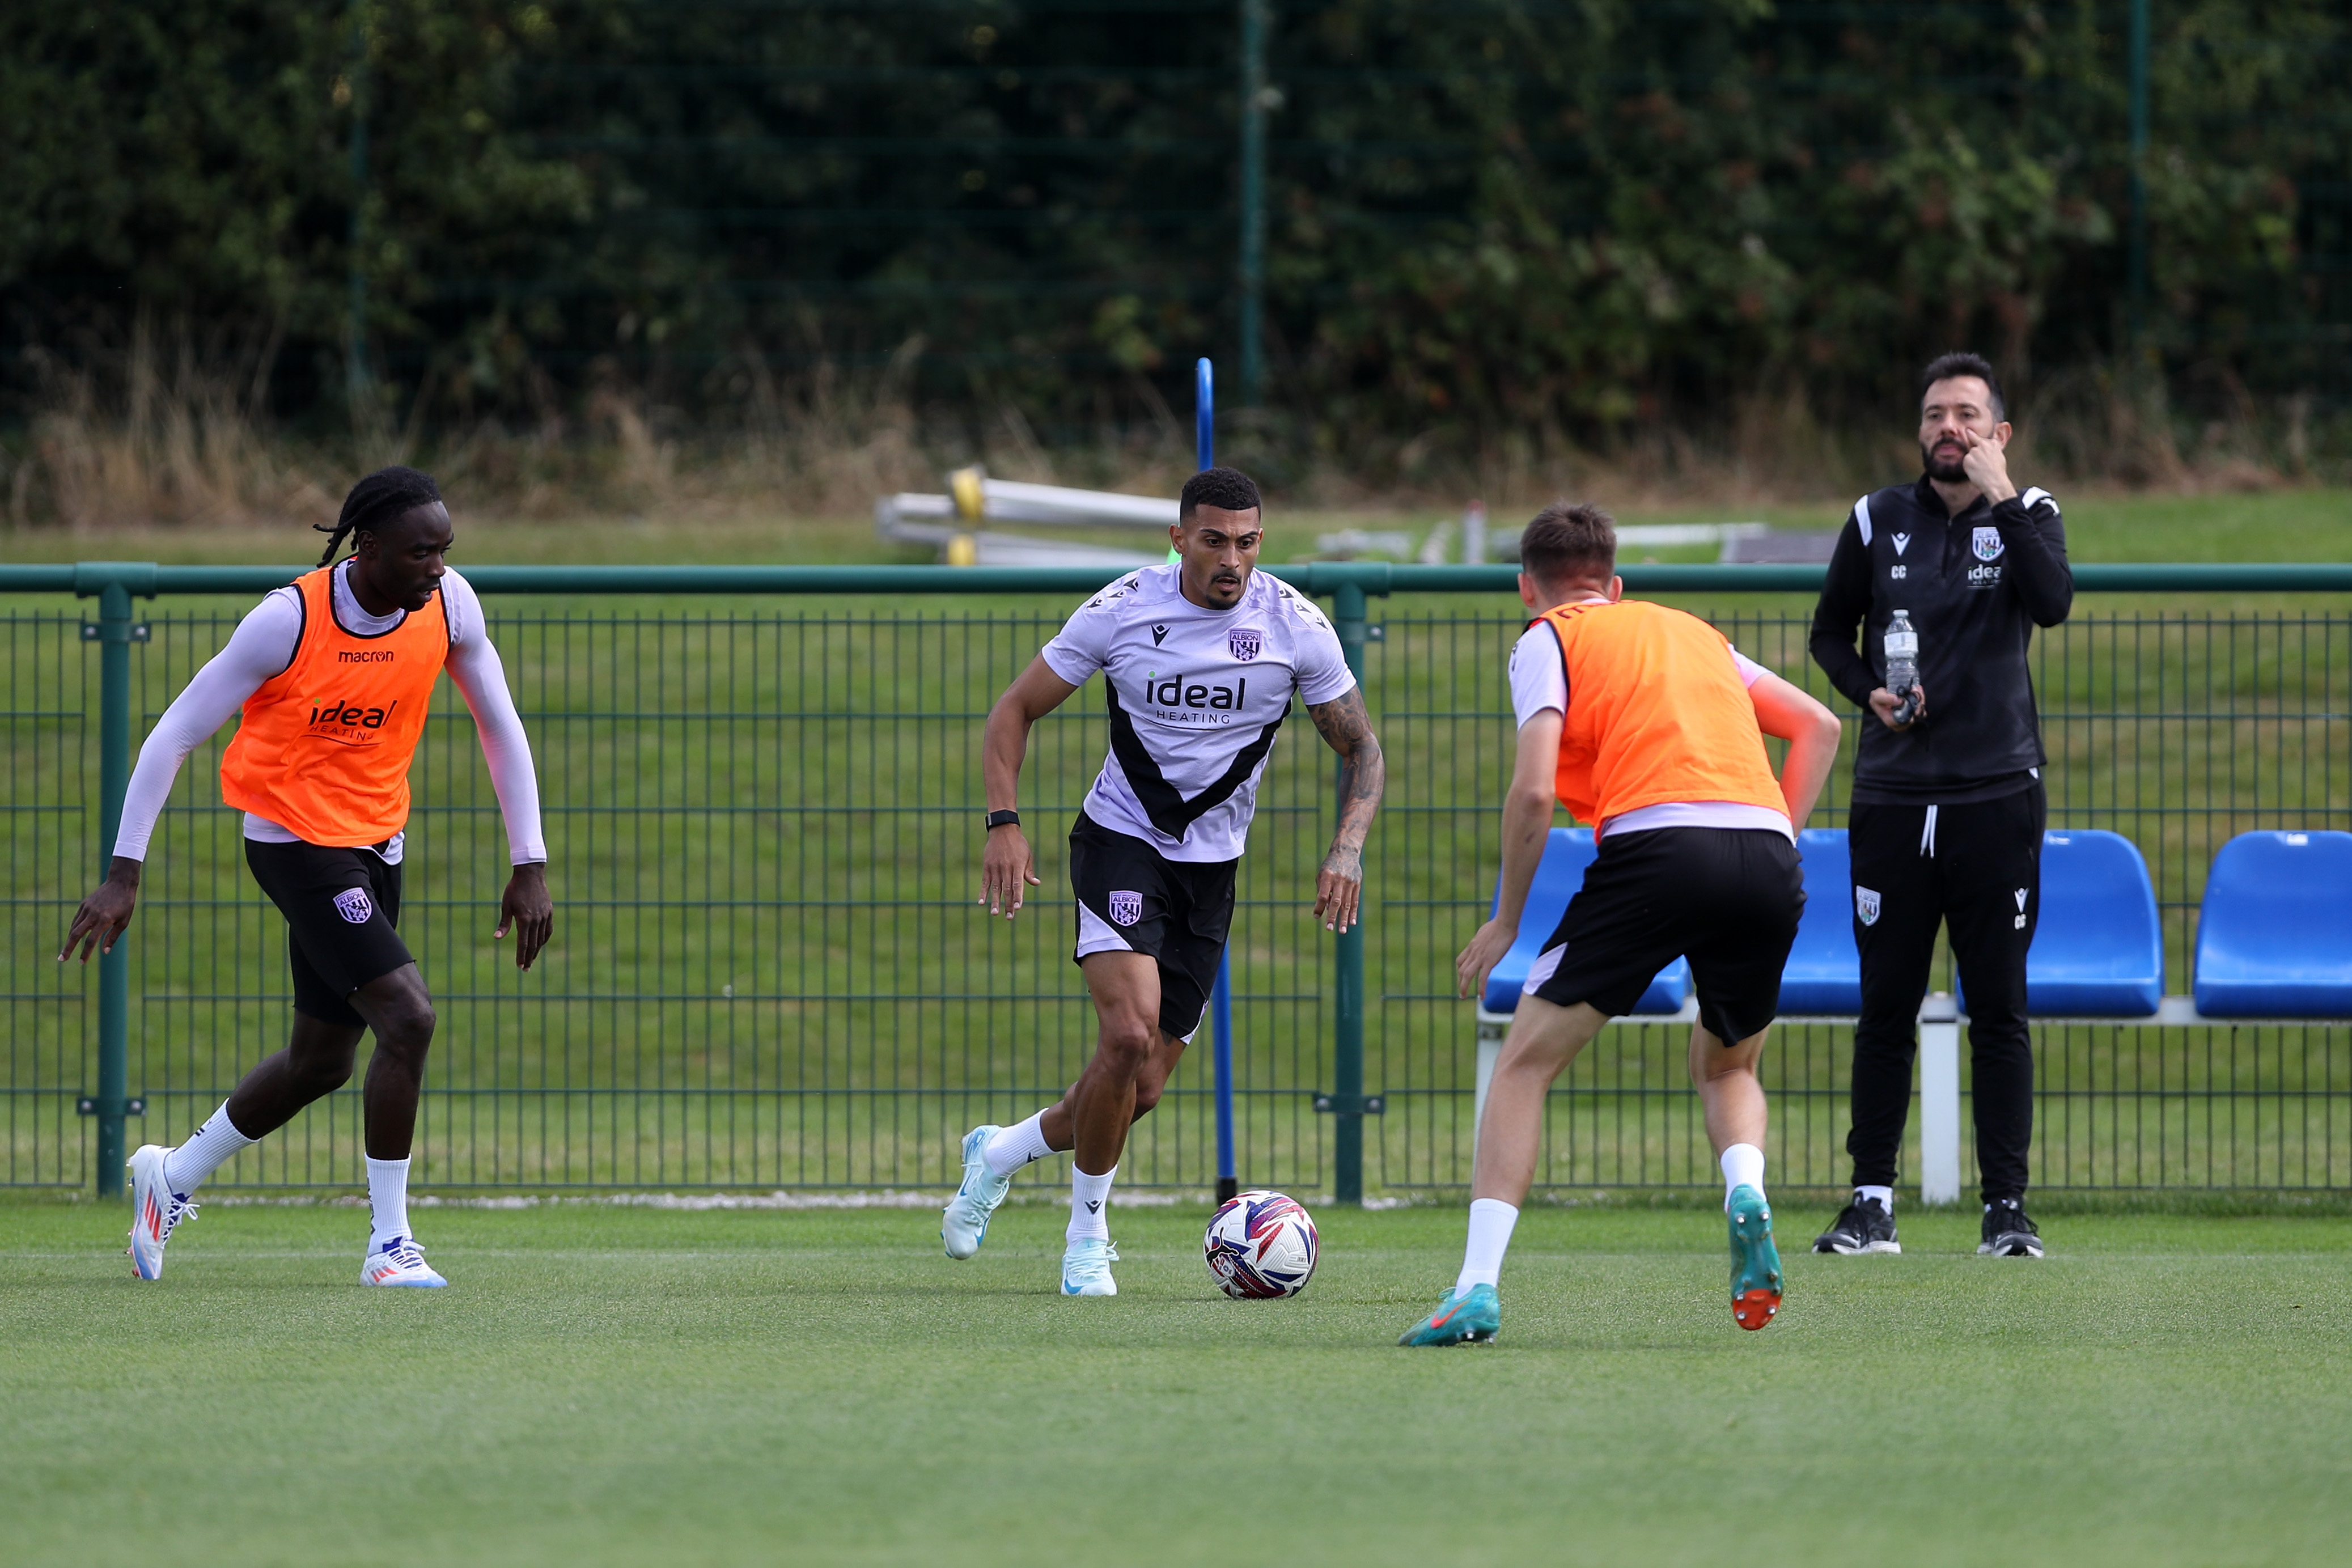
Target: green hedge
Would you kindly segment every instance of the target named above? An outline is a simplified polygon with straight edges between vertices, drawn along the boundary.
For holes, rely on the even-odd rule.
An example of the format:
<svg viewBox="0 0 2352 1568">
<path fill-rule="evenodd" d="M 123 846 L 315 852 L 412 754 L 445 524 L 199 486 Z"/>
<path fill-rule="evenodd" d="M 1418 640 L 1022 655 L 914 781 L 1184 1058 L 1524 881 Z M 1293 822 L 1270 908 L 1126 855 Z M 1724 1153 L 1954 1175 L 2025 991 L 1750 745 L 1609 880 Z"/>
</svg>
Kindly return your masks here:
<svg viewBox="0 0 2352 1568">
<path fill-rule="evenodd" d="M 896 375 L 919 402 L 1024 407 L 1048 435 L 1185 408 L 1191 356 L 1234 353 L 1239 22 L 1231 0 L 364 0 L 345 9 L 293 0 L 85 0 L 0 12 L 0 310 L 14 390 L 129 342 L 135 320 L 192 326 L 194 352 L 268 366 L 280 414 L 333 405 L 357 279 L 373 372 L 440 417 L 542 410 L 617 381 L 702 413 L 748 406 L 825 368 Z M 2127 337 L 2127 5 L 1285 0 L 1270 8 L 1267 347 L 1271 398 L 1336 444 L 1374 428 L 1468 450 L 1503 426 L 1591 436 L 1721 406 L 1731 393 L 1788 384 L 1833 412 L 1898 392 L 1923 356 L 1962 342 L 1993 352 L 2021 382 L 2116 361 Z M 2352 16 L 2327 0 L 2166 0 L 2153 5 L 2147 341 L 2183 386 L 2216 399 L 2351 390 L 2352 118 L 2344 106 Z"/>
</svg>

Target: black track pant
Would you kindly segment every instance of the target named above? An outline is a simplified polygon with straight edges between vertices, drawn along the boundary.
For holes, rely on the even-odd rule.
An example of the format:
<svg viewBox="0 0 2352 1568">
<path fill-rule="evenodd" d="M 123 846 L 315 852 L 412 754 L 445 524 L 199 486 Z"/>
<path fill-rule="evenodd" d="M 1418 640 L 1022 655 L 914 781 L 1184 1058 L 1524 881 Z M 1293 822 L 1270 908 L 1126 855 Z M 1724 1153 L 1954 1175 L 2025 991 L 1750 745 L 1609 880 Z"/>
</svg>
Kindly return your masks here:
<svg viewBox="0 0 2352 1568">
<path fill-rule="evenodd" d="M 1986 802 L 1945 806 L 1854 805 L 1849 821 L 1855 931 L 1861 963 L 1862 1009 L 1855 1034 L 1850 1138 L 1855 1184 L 1894 1185 L 1911 1093 L 1917 1010 L 1927 987 L 1937 924 L 1947 922 L 1969 1014 L 1977 1148 L 1984 1201 L 2025 1194 L 2032 1121 L 2032 1063 L 2026 1012 L 2026 958 L 2039 915 L 2039 854 L 2046 815 L 2046 794 L 2038 780 L 2030 789 Z"/>
</svg>

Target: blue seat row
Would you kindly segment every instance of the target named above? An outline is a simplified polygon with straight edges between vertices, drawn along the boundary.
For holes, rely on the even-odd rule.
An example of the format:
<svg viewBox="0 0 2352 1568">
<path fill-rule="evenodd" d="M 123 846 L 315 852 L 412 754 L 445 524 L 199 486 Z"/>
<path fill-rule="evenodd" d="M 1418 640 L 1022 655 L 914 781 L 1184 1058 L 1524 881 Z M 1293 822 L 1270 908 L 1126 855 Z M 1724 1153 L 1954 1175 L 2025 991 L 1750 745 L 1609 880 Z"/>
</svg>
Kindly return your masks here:
<svg viewBox="0 0 2352 1568">
<path fill-rule="evenodd" d="M 2214 861 L 2201 910 L 2195 962 L 2195 1006 L 2204 1017 L 2352 1018 L 2352 832 L 2252 832 L 2228 841 Z M 2158 907 L 2146 863 L 2131 841 L 2110 831 L 2050 831 L 2043 839 L 2041 913 L 2028 960 L 2028 1011 L 2043 1017 L 2145 1017 L 2157 1014 L 2164 995 L 2163 941 Z M 1810 895 L 1782 979 L 1781 1012 L 1789 1016 L 1853 1016 L 1860 1008 L 1859 959 L 1853 937 L 1848 837 L 1843 829 L 1805 829 L 1798 837 Z M 1489 1011 L 1512 1012 L 1531 967 L 1596 853 L 1589 829 L 1553 829 L 1545 849 L 1517 942 L 1491 975 L 1483 1000 Z M 1674 1014 L 1691 994 L 1690 967 L 1680 958 L 1655 977 L 1634 1010 L 1637 1015 Z"/>
</svg>

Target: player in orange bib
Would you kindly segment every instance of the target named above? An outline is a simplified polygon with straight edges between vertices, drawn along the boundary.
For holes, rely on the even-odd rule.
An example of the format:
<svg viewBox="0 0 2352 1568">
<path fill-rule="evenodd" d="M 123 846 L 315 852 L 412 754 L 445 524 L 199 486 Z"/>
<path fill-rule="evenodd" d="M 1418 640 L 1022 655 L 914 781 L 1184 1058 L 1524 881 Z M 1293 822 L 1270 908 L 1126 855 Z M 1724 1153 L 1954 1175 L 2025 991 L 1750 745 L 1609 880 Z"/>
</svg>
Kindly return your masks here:
<svg viewBox="0 0 2352 1568">
<path fill-rule="evenodd" d="M 424 1066 L 436 1022 L 431 998 L 397 928 L 411 762 L 437 679 L 446 668 L 472 711 L 507 826 L 512 868 L 495 935 L 517 932 L 516 963 L 528 969 L 552 931 L 537 795 L 529 746 L 473 589 L 446 565 L 453 525 L 434 480 L 415 469 L 392 467 L 364 478 L 345 500 L 319 567 L 266 597 L 171 705 L 144 745 L 128 788 L 109 878 L 79 906 L 60 956 L 109 950 L 131 921 L 150 839 L 180 764 L 236 712 L 243 717 L 221 765 L 224 802 L 241 810 L 248 867 L 288 921 L 295 1020 L 289 1047 L 262 1062 L 185 1143 L 142 1146 L 129 1161 L 134 1205 L 130 1251 L 139 1279 L 158 1279 L 172 1230 L 194 1212 L 195 1188 L 222 1163 L 350 1079 L 362 1032 L 377 1038 L 364 1083 L 364 1140 L 373 1221 L 362 1285 L 444 1286 L 415 1241 L 405 1212 L 409 1158 Z M 347 537 L 355 552 L 335 561 Z"/>
<path fill-rule="evenodd" d="M 1675 609 L 1621 599 L 1612 521 L 1595 507 L 1549 509 L 1522 535 L 1520 596 L 1538 615 L 1514 649 L 1511 681 L 1518 725 L 1516 768 L 1503 810 L 1503 868 L 1497 909 L 1456 961 L 1463 995 L 1476 995 L 1511 946 L 1552 822 L 1554 799 L 1596 829 L 1598 856 L 1531 970 L 1494 1073 L 1478 1131 L 1465 1264 L 1454 1288 L 1400 1342 L 1425 1346 L 1490 1341 L 1499 1330 L 1498 1270 L 1542 1149 L 1545 1099 L 1554 1079 L 1612 1017 L 1629 1012 L 1656 973 L 1681 954 L 1689 957 L 1699 1004 L 1688 1063 L 1726 1184 L 1735 1321 L 1759 1330 L 1779 1309 L 1782 1283 L 1764 1189 L 1765 1097 L 1756 1072 L 1805 896 L 1794 837 L 1819 795 L 1838 751 L 1840 722 L 1822 704 L 1737 653 L 1709 624 Z M 1769 733 L 1790 742 L 1781 776 L 1775 780 L 1761 738 Z"/>
</svg>

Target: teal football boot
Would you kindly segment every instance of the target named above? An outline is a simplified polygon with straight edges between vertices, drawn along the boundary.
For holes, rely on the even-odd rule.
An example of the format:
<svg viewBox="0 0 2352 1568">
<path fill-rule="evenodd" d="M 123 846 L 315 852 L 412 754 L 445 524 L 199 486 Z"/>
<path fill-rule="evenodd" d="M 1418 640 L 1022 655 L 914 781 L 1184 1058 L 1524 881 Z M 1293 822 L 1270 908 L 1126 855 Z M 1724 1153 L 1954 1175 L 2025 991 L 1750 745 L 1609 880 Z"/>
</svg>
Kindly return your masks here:
<svg viewBox="0 0 2352 1568">
<path fill-rule="evenodd" d="M 1783 1279 L 1780 1262 L 1772 1235 L 1770 1209 L 1763 1194 L 1754 1186 L 1743 1184 L 1734 1189 L 1727 1210 L 1731 1259 L 1730 1287 L 1733 1314 L 1740 1329 L 1758 1331 L 1772 1320 L 1781 1306 Z"/>
<path fill-rule="evenodd" d="M 1402 1346 L 1411 1347 L 1492 1342 L 1499 1331 L 1499 1299 L 1495 1286 L 1483 1283 L 1473 1286 L 1466 1294 L 1450 1289 L 1431 1314 L 1404 1333 L 1397 1342 Z"/>
</svg>

